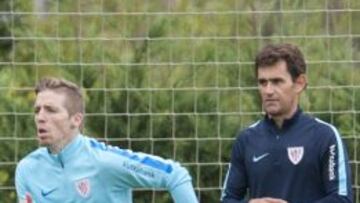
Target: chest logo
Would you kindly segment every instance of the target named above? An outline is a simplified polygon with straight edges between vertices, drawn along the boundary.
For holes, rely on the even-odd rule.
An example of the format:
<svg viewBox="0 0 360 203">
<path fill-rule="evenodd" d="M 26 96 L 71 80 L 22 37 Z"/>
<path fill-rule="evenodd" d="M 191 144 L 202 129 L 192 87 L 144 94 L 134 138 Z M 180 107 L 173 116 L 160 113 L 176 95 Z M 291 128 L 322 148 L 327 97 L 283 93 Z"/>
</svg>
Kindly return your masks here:
<svg viewBox="0 0 360 203">
<path fill-rule="evenodd" d="M 52 188 L 54 189 L 46 190 L 41 190 L 41 194 L 44 198 L 45 197 L 57 190 L 57 188 Z"/>
<path fill-rule="evenodd" d="M 90 180 L 88 179 L 83 179 L 76 181 L 75 184 L 76 189 L 79 195 L 85 198 L 86 198 L 90 195 L 91 191 L 91 189 Z"/>
<path fill-rule="evenodd" d="M 252 159 L 253 162 L 258 162 L 262 159 L 268 156 L 269 154 L 270 153 L 266 153 L 259 156 L 255 156 L 255 154 Z"/>
<path fill-rule="evenodd" d="M 288 156 L 289 160 L 295 165 L 299 164 L 303 157 L 304 153 L 304 147 L 302 146 L 300 147 L 289 147 L 287 148 Z"/>
</svg>

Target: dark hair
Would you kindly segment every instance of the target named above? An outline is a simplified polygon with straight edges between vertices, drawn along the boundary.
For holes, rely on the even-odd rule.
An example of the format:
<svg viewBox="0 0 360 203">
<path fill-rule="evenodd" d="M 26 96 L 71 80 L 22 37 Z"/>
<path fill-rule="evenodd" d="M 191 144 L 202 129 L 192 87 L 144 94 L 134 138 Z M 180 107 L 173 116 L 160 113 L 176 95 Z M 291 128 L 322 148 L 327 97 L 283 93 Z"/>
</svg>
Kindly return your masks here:
<svg viewBox="0 0 360 203">
<path fill-rule="evenodd" d="M 275 45 L 271 44 L 264 47 L 257 55 L 255 61 L 255 66 L 256 76 L 258 73 L 258 69 L 263 68 L 267 66 L 271 66 L 281 61 L 286 61 L 287 69 L 291 76 L 293 81 L 300 75 L 306 73 L 306 64 L 302 52 L 295 45 L 289 44 L 279 44 Z"/>
<path fill-rule="evenodd" d="M 68 110 L 69 115 L 73 115 L 76 113 L 83 113 L 84 115 L 84 108 L 83 97 L 80 88 L 75 84 L 71 82 L 64 79 L 55 78 L 49 77 L 43 79 L 36 85 L 35 90 L 36 95 L 41 92 L 47 90 L 51 90 L 57 92 L 61 92 L 65 94 L 67 96 L 65 104 L 64 104 L 66 109 Z"/>
</svg>

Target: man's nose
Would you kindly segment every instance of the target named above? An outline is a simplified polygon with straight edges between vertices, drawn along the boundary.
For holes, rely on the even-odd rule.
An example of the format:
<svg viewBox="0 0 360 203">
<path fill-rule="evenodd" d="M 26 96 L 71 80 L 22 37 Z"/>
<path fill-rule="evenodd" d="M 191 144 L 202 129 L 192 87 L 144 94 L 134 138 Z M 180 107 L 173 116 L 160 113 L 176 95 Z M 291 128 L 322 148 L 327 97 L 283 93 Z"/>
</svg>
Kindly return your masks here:
<svg viewBox="0 0 360 203">
<path fill-rule="evenodd" d="M 264 87 L 264 92 L 267 94 L 273 94 L 274 92 L 274 88 L 272 84 L 271 83 L 267 83 Z"/>
<path fill-rule="evenodd" d="M 46 117 L 46 115 L 45 115 L 43 110 L 39 110 L 35 115 L 35 121 L 38 122 L 44 122 Z"/>
</svg>

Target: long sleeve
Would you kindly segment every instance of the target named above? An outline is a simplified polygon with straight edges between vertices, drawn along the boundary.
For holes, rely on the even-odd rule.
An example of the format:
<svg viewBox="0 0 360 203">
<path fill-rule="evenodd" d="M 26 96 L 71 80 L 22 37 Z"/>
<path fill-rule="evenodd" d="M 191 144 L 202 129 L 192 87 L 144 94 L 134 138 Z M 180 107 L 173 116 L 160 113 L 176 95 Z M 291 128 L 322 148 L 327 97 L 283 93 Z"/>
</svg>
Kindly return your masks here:
<svg viewBox="0 0 360 203">
<path fill-rule="evenodd" d="M 108 181 L 117 182 L 113 183 L 120 188 L 162 188 L 166 189 L 170 192 L 174 202 L 179 203 L 187 202 L 188 203 L 198 203 L 191 181 L 191 178 L 187 170 L 178 163 L 171 160 L 166 160 L 160 157 L 139 152 L 133 152 L 130 150 L 124 150 L 117 147 L 106 146 L 101 152 L 99 159 L 104 170 L 107 171 L 106 176 Z"/>
<path fill-rule="evenodd" d="M 16 190 L 19 203 L 21 200 L 25 200 L 26 190 L 25 182 L 23 178 L 24 176 L 21 163 L 20 165 L 19 163 L 17 167 L 16 166 L 15 177 L 15 182 Z"/>
<path fill-rule="evenodd" d="M 229 166 L 228 172 L 225 178 L 224 187 L 222 194 L 221 201 L 224 203 L 244 203 L 248 201 L 245 198 L 248 186 L 248 182 L 246 172 L 244 158 L 244 154 L 242 144 L 242 138 L 243 137 L 239 136 L 235 143 L 232 150 L 231 160 Z"/>
<path fill-rule="evenodd" d="M 15 171 L 15 184 L 17 195 L 17 202 L 21 203 L 25 203 L 27 202 L 26 197 L 27 194 L 31 196 L 32 200 L 32 203 L 36 203 L 37 202 L 31 194 L 31 192 L 28 185 L 30 180 L 26 179 L 26 177 L 32 176 L 28 173 L 28 169 L 30 168 L 29 160 L 21 160 L 18 164 Z"/>
<path fill-rule="evenodd" d="M 324 152 L 321 158 L 322 160 L 321 164 L 322 164 L 323 181 L 325 189 L 326 195 L 325 197 L 315 202 L 318 203 L 325 203 L 329 202 L 336 203 L 352 203 L 353 201 L 351 185 L 351 173 L 349 165 L 349 161 L 347 151 L 336 128 L 334 126 L 327 124 L 330 128 L 326 130 L 322 130 L 321 135 L 325 137 L 329 137 L 329 139 L 325 141 L 323 146 Z"/>
</svg>

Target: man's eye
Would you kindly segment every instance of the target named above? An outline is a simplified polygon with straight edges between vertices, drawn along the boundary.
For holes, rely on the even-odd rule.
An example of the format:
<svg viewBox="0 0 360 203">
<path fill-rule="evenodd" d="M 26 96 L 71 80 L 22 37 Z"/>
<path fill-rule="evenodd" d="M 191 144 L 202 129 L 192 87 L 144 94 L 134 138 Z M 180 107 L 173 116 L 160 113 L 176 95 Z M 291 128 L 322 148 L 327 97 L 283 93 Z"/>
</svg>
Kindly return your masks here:
<svg viewBox="0 0 360 203">
<path fill-rule="evenodd" d="M 49 113 L 50 111 L 51 113 L 56 112 L 56 109 L 52 108 L 49 108 L 47 109 Z"/>
<path fill-rule="evenodd" d="M 265 80 L 259 80 L 258 83 L 260 86 L 263 86 L 267 84 L 267 81 Z"/>
<path fill-rule="evenodd" d="M 276 79 L 272 81 L 274 85 L 275 84 L 279 84 L 283 81 L 280 79 Z"/>
</svg>

